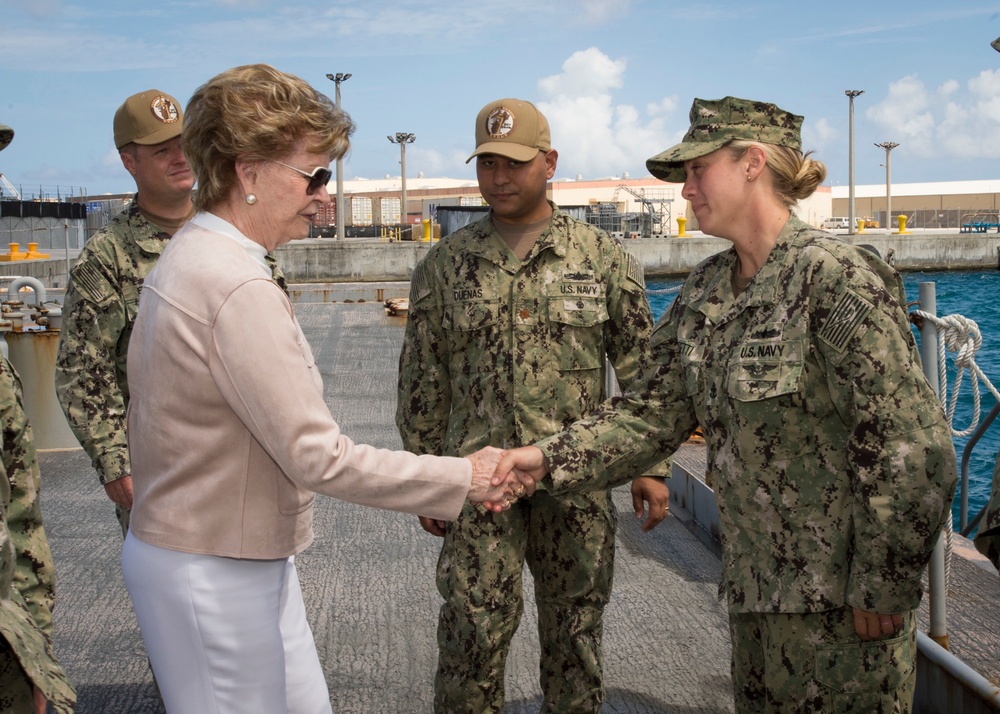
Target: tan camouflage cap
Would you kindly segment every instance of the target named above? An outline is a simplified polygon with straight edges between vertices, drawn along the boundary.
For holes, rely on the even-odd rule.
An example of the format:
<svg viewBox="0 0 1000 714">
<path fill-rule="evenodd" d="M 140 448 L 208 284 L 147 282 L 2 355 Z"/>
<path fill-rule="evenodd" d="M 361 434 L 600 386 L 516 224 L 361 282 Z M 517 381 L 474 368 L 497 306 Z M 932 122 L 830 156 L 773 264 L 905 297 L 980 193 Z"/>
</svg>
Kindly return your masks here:
<svg viewBox="0 0 1000 714">
<path fill-rule="evenodd" d="M 181 134 L 183 123 L 183 110 L 177 100 L 170 95 L 155 89 L 151 89 L 131 96 L 119 107 L 114 116 L 114 139 L 116 148 L 120 148 L 129 143 L 148 145 L 158 144 L 169 140 Z"/>
<path fill-rule="evenodd" d="M 14 130 L 10 127 L 0 123 L 0 151 L 6 148 L 12 141 L 14 134 Z"/>
<path fill-rule="evenodd" d="M 541 151 L 549 151 L 551 147 L 549 125 L 543 114 L 530 102 L 509 98 L 505 98 L 489 103 L 479 112 L 476 122 L 476 149 L 466 162 L 481 154 L 495 154 L 519 161 L 530 161 Z"/>
<path fill-rule="evenodd" d="M 736 138 L 788 147 L 801 152 L 801 128 L 803 117 L 785 111 L 770 103 L 730 97 L 716 100 L 695 99 L 690 112 L 691 126 L 680 143 L 646 160 L 647 168 L 653 176 L 664 181 L 680 183 L 685 181 L 684 161 L 708 155 Z"/>
</svg>

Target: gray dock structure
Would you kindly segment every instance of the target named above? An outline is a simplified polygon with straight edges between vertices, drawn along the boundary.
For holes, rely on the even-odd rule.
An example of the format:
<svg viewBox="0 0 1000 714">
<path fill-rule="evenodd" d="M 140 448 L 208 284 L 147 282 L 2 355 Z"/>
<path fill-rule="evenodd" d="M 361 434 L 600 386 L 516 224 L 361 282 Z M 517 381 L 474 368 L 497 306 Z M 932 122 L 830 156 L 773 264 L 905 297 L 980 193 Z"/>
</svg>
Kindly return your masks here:
<svg viewBox="0 0 1000 714">
<path fill-rule="evenodd" d="M 439 542 L 421 529 L 415 517 L 361 507 L 320 497 L 315 512 L 315 543 L 295 559 L 335 712 L 360 714 L 425 713 L 431 711 L 433 677 L 436 660 L 436 621 L 440 601 L 434 578 Z M 721 564 L 708 547 L 677 518 L 669 518 L 650 534 L 641 533 L 626 487 L 615 493 L 619 522 L 614 593 L 605 621 L 606 712 L 704 714 L 732 712 L 726 614 L 716 595 Z M 55 624 L 57 653 L 79 692 L 79 714 L 150 714 L 160 711 L 136 622 L 120 575 L 121 534 L 110 504 L 82 450 L 42 452 L 43 510 L 57 569 L 58 591 Z M 397 358 L 403 335 L 403 318 L 387 318 L 381 304 L 312 303 L 294 307 L 325 379 L 325 397 L 346 435 L 385 448 L 401 448 L 394 424 Z M 526 576 L 526 608 L 507 666 L 507 712 L 524 713 L 539 711 L 537 624 L 530 581 Z"/>
<path fill-rule="evenodd" d="M 365 508 L 321 497 L 317 500 L 314 544 L 296 559 L 308 611 L 336 713 L 429 713 L 436 653 L 436 621 L 440 599 L 433 581 L 439 542 L 421 530 L 415 517 Z M 727 617 L 717 594 L 720 566 L 710 527 L 695 523 L 690 514 L 708 509 L 680 479 L 699 479 L 705 472 L 704 446 L 688 445 L 675 458 L 671 515 L 650 534 L 640 532 L 627 488 L 615 490 L 619 522 L 614 593 L 605 618 L 604 648 L 608 714 L 708 714 L 732 712 Z M 43 510 L 57 569 L 56 650 L 79 692 L 79 714 L 150 714 L 160 711 L 135 619 L 121 579 L 119 560 L 122 539 L 109 502 L 82 450 L 41 452 Z M 388 448 L 401 447 L 394 423 L 397 360 L 405 318 L 388 317 L 374 298 L 332 302 L 320 286 L 293 286 L 296 314 L 313 349 L 325 383 L 325 398 L 345 433 L 356 440 Z M 1000 604 L 997 574 L 960 540 L 950 574 L 949 617 L 951 649 L 969 665 L 1000 685 Z M 507 713 L 539 712 L 537 624 L 529 575 L 525 574 L 525 614 L 507 665 Z M 928 626 L 926 597 L 919 616 L 923 632 Z M 397 289 L 405 296 L 405 284 L 390 284 L 382 291 Z"/>
<path fill-rule="evenodd" d="M 337 240 L 319 238 L 290 242 L 275 252 L 288 281 L 296 283 L 341 282 L 408 281 L 416 265 L 433 244 L 419 241 Z M 874 231 L 850 235 L 842 232 L 839 237 L 847 242 L 869 246 L 902 271 L 927 270 L 979 270 L 1000 269 L 1000 233 L 980 234 L 937 231 L 919 231 L 903 234 Z M 730 247 L 729 241 L 695 232 L 685 237 L 654 236 L 650 238 L 622 239 L 623 245 L 642 262 L 647 277 L 673 277 L 686 275 L 702 260 Z M 28 276 L 38 278 L 49 288 L 64 288 L 69 267 L 79 254 L 80 246 L 67 244 L 64 249 L 61 244 L 41 249 L 50 258 L 33 260 L 0 261 L 0 276 Z"/>
</svg>

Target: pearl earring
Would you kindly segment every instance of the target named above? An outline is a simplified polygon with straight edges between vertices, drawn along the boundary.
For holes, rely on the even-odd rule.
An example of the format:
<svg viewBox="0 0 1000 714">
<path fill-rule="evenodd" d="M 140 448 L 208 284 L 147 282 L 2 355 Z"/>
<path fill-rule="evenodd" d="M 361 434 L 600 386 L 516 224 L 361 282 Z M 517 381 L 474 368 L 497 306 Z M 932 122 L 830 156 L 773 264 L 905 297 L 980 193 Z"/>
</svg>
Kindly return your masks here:
<svg viewBox="0 0 1000 714">
<path fill-rule="evenodd" d="M 257 199 L 256 195 L 252 193 L 248 193 L 245 198 L 246 204 L 252 205 L 256 203 Z"/>
<path fill-rule="evenodd" d="M 748 182 L 752 180 L 750 175 L 748 173 L 746 177 Z"/>
</svg>

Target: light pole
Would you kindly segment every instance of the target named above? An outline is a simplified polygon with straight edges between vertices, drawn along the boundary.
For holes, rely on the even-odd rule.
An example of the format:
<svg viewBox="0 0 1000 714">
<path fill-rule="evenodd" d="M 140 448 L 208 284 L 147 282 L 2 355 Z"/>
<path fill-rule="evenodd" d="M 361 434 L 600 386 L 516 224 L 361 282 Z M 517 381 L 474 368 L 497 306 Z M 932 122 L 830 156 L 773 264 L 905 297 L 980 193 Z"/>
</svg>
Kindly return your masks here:
<svg viewBox="0 0 1000 714">
<path fill-rule="evenodd" d="M 389 141 L 400 146 L 401 157 L 400 161 L 401 167 L 401 204 L 400 213 L 401 223 L 405 225 L 407 222 L 407 204 L 406 181 L 406 144 L 415 142 L 415 135 L 411 133 L 397 132 L 394 136 L 387 136 Z"/>
<path fill-rule="evenodd" d="M 345 239 L 345 230 L 343 188 L 343 177 L 342 158 L 338 157 L 336 161 L 336 214 L 337 240 L 342 241 Z M 340 84 L 353 76 L 349 73 L 327 73 L 327 78 L 334 82 L 336 86 L 335 99 L 335 105 L 339 112 L 341 106 L 341 101 Z"/>
<path fill-rule="evenodd" d="M 855 198 L 854 165 L 854 98 L 864 93 L 864 90 L 845 90 L 845 94 L 849 97 L 850 106 L 849 121 L 849 233 L 852 234 L 856 233 Z"/>
<path fill-rule="evenodd" d="M 896 142 L 887 141 L 882 143 L 875 143 L 875 146 L 885 150 L 886 158 L 885 166 L 886 170 L 886 217 L 887 227 L 891 230 L 892 226 L 891 209 L 891 158 L 890 154 L 891 150 L 899 146 Z"/>
</svg>

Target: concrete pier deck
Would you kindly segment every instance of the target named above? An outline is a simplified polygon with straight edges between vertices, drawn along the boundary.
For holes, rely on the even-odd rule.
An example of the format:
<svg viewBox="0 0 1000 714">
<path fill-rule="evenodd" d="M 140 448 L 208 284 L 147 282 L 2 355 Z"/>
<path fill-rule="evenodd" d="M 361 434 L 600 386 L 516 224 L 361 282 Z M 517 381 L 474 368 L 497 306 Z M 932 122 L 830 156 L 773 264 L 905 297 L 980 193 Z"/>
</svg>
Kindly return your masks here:
<svg viewBox="0 0 1000 714">
<path fill-rule="evenodd" d="M 433 580 L 439 542 L 421 530 L 415 517 L 373 510 L 320 497 L 316 503 L 314 544 L 295 559 L 335 713 L 429 713 L 436 652 L 436 620 L 440 599 Z M 619 518 L 614 595 L 605 617 L 606 713 L 620 714 L 711 714 L 732 712 L 726 614 L 716 595 L 721 566 L 704 530 L 694 525 L 675 501 L 670 517 L 650 534 L 641 534 L 625 487 L 614 493 Z M 56 651 L 79 692 L 79 714 L 156 714 L 159 708 L 136 622 L 121 579 L 119 557 L 122 540 L 112 508 L 82 450 L 41 452 L 43 510 L 57 568 Z M 400 448 L 394 425 L 396 366 L 405 318 L 386 318 L 381 304 L 359 287 L 359 294 L 331 303 L 302 289 L 295 309 L 325 380 L 325 396 L 344 431 L 354 439 L 387 448 Z M 1000 687 L 1000 585 L 996 571 L 957 536 L 947 600 L 951 651 Z M 526 573 L 526 611 L 511 651 L 507 671 L 507 713 L 539 712 L 537 625 L 530 578 Z M 685 446 L 674 460 L 692 474 L 704 474 L 704 450 Z M 920 630 L 928 631 L 928 604 L 926 596 L 919 613 Z M 401 285 L 383 285 L 386 298 Z"/>
<path fill-rule="evenodd" d="M 312 626 L 336 713 L 425 713 L 431 710 L 433 673 L 436 660 L 436 620 L 440 599 L 433 579 L 439 543 L 419 528 L 416 518 L 319 498 L 315 516 L 316 542 L 296 559 Z M 732 712 L 726 615 L 717 597 L 720 562 L 678 518 L 670 517 L 649 535 L 640 532 L 626 488 L 614 494 L 619 516 L 615 591 L 605 619 L 606 713 L 711 714 Z M 57 567 L 58 595 L 55 623 L 57 653 L 79 692 L 79 714 L 151 714 L 160 711 L 134 616 L 121 579 L 119 560 L 122 539 L 110 504 L 82 450 L 41 453 L 44 516 Z M 296 312 L 322 370 L 327 400 L 345 432 L 355 440 L 398 449 L 400 442 L 394 426 L 396 361 L 402 337 L 402 319 L 385 317 L 381 304 L 296 304 Z M 525 614 L 507 663 L 507 712 L 523 714 L 539 711 L 537 624 L 528 575 Z"/>
</svg>

